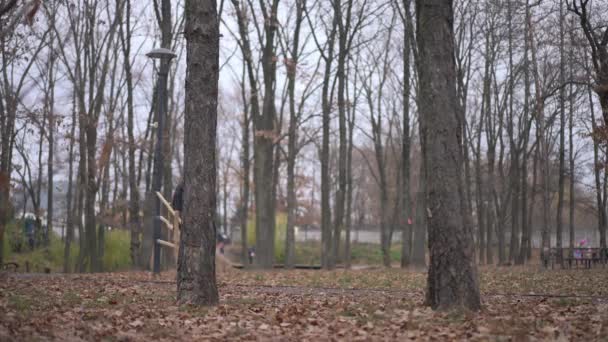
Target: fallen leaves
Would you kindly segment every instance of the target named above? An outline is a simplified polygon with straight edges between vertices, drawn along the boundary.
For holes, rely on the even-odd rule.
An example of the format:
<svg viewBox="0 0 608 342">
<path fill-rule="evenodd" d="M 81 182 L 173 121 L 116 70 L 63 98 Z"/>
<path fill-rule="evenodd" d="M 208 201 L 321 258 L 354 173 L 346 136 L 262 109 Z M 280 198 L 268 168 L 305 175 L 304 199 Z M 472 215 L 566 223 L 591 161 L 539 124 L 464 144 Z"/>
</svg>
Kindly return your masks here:
<svg viewBox="0 0 608 342">
<path fill-rule="evenodd" d="M 10 275 L 0 285 L 0 340 L 94 340 L 113 339 L 134 341 L 155 340 L 344 340 L 465 340 L 478 341 L 507 339 L 524 340 L 596 340 L 608 333 L 608 299 L 600 296 L 607 296 L 608 273 L 602 270 L 590 271 L 538 271 L 525 268 L 482 269 L 481 285 L 485 307 L 480 313 L 460 312 L 435 312 L 423 306 L 425 273 L 395 270 L 335 271 L 312 271 L 232 272 L 220 277 L 221 303 L 215 308 L 181 307 L 176 305 L 174 274 L 167 273 L 154 280 L 145 273 L 127 273 L 87 275 Z M 531 294 L 575 294 L 580 297 L 557 297 L 535 296 Z M 528 296 L 507 295 L 515 293 Z"/>
</svg>

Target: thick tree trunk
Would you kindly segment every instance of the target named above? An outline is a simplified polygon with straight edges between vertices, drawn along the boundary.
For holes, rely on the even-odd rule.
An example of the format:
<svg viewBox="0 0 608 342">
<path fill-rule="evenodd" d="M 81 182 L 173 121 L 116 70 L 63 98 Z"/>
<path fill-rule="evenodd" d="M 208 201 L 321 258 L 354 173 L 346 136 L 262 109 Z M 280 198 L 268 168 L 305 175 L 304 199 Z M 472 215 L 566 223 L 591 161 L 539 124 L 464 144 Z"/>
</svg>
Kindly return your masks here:
<svg viewBox="0 0 608 342">
<path fill-rule="evenodd" d="M 216 205 L 216 142 L 219 66 L 219 24 L 216 1 L 187 1 L 185 9 L 185 34 L 187 45 L 187 57 L 184 154 L 189 157 L 184 160 L 184 200 L 183 223 L 180 244 L 177 278 L 178 300 L 181 304 L 216 305 L 219 299 L 216 281 L 215 258 L 216 227 L 215 223 Z"/>
<path fill-rule="evenodd" d="M 427 304 L 436 309 L 446 309 L 462 307 L 477 311 L 481 306 L 477 272 L 471 228 L 465 225 L 466 219 L 463 215 L 465 192 L 462 175 L 463 169 L 463 159 L 456 111 L 458 107 L 456 89 L 456 79 L 454 57 L 453 9 L 451 0 L 429 1 L 416 0 L 418 47 L 421 63 L 419 73 L 420 99 L 420 120 L 423 135 L 421 135 L 426 185 L 430 259 L 427 289 Z"/>
<path fill-rule="evenodd" d="M 600 243 L 602 243 L 602 233 L 605 233 L 606 225 L 606 212 L 604 208 L 604 202 L 605 200 L 603 196 L 605 184 L 602 184 L 601 177 L 602 170 L 604 170 L 603 164 L 600 158 L 600 145 L 597 139 L 593 139 L 594 169 L 595 190 L 596 194 L 596 201 L 598 224 L 598 228 L 600 235 Z M 590 108 L 592 122 L 592 126 L 594 131 L 598 129 L 596 122 L 596 119 L 594 105 L 591 91 L 589 88 L 588 93 L 588 97 Z M 605 235 L 604 236 L 604 244 L 605 242 Z"/>
<path fill-rule="evenodd" d="M 260 116 L 254 116 L 255 135 L 254 154 L 254 170 L 256 221 L 256 263 L 258 267 L 269 269 L 273 267 L 275 254 L 275 200 L 274 196 L 275 150 L 275 141 L 277 134 L 275 124 L 276 119 L 275 96 L 276 71 L 275 48 L 275 35 L 278 27 L 277 10 L 279 0 L 273 0 L 272 5 L 264 15 L 265 19 L 264 29 L 265 33 L 262 54 L 262 66 L 264 78 L 264 93 L 262 111 Z"/>
</svg>

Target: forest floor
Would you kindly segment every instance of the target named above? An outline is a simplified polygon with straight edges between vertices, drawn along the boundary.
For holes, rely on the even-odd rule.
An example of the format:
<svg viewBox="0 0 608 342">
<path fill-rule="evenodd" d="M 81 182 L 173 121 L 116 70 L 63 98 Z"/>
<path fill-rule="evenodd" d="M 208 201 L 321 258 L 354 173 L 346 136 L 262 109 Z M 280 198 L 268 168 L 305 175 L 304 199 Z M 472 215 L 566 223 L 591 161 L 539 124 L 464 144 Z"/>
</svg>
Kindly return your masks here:
<svg viewBox="0 0 608 342">
<path fill-rule="evenodd" d="M 137 341 L 156 340 L 294 340 L 303 341 L 346 340 L 454 340 L 489 341 L 568 340 L 594 341 L 608 338 L 608 269 L 542 271 L 535 267 L 481 268 L 481 289 L 483 297 L 483 310 L 477 313 L 465 312 L 434 312 L 423 305 L 425 272 L 381 269 L 321 271 L 231 271 L 219 275 L 220 305 L 211 309 L 176 305 L 175 273 L 167 272 L 156 278 L 142 272 L 84 275 L 28 274 L 0 274 L 0 341 L 59 340 L 63 341 L 98 340 Z"/>
</svg>

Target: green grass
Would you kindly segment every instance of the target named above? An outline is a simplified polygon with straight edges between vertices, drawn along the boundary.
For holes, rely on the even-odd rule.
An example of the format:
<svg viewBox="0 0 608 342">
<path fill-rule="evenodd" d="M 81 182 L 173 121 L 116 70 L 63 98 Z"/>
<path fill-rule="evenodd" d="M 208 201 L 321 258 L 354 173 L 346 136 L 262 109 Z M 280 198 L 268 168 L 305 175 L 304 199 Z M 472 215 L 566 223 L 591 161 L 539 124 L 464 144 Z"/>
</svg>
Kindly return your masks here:
<svg viewBox="0 0 608 342">
<path fill-rule="evenodd" d="M 383 261 L 382 252 L 379 244 L 363 243 L 353 243 L 351 246 L 351 264 L 381 265 Z M 319 265 L 321 261 L 321 244 L 317 241 L 310 241 L 306 242 L 296 242 L 296 264 L 309 265 Z M 275 262 L 279 264 L 284 263 L 285 257 L 284 251 L 285 249 L 285 241 L 275 241 Z M 391 247 L 390 252 L 391 262 L 399 262 L 401 255 L 401 243 L 395 243 Z M 340 252 L 340 258 L 337 263 L 343 263 L 344 255 L 344 244 L 342 241 Z M 234 247 L 239 251 L 241 247 L 238 245 Z"/>
<path fill-rule="evenodd" d="M 379 244 L 370 244 L 356 243 L 352 244 L 351 251 L 351 256 L 353 263 L 372 264 L 381 264 L 383 260 L 382 252 Z M 392 243 L 389 253 L 392 262 L 400 261 L 401 255 L 401 243 Z"/>
<path fill-rule="evenodd" d="M 46 268 L 53 272 L 61 272 L 63 269 L 65 244 L 57 234 L 51 233 L 49 247 L 40 247 L 30 252 L 24 241 L 20 252 L 14 251 L 14 245 L 20 242 L 17 240 L 22 238 L 21 230 L 19 230 L 20 222 L 10 222 L 5 236 L 3 253 L 5 262 L 14 262 L 18 263 L 20 267 L 19 271 L 24 272 L 25 268 L 26 262 L 30 264 L 30 272 L 44 272 Z M 104 271 L 110 272 L 130 269 L 131 265 L 130 252 L 130 235 L 128 231 L 118 230 L 111 230 L 105 232 L 105 240 L 103 262 Z M 78 238 L 71 243 L 69 264 L 73 268 L 76 263 L 79 252 Z"/>
<path fill-rule="evenodd" d="M 130 248 L 130 232 L 123 230 L 112 230 L 105 233 L 105 247 L 103 261 L 103 266 L 105 271 L 113 271 L 126 270 L 131 267 Z"/>
<path fill-rule="evenodd" d="M 382 264 L 383 261 L 382 252 L 379 244 L 363 243 L 353 243 L 351 246 L 351 256 L 353 264 Z M 311 242 L 300 242 L 296 243 L 296 263 L 309 265 L 320 264 L 321 260 L 321 246 L 319 242 L 309 241 Z M 275 262 L 280 263 L 284 263 L 285 259 L 285 245 L 286 235 L 287 215 L 284 213 L 278 213 L 276 217 L 275 238 Z M 247 226 L 247 240 L 248 246 L 255 246 L 256 233 L 255 224 L 255 217 L 250 217 Z M 400 262 L 401 252 L 401 243 L 393 243 L 390 250 L 390 257 L 393 262 Z M 344 241 L 342 241 L 340 254 L 343 255 Z"/>
<path fill-rule="evenodd" d="M 287 226 L 287 215 L 284 213 L 280 213 L 276 215 L 275 236 L 275 260 L 284 260 L 285 256 L 286 224 Z M 250 217 L 247 224 L 247 242 L 249 246 L 255 246 L 256 236 L 255 217 Z"/>
</svg>

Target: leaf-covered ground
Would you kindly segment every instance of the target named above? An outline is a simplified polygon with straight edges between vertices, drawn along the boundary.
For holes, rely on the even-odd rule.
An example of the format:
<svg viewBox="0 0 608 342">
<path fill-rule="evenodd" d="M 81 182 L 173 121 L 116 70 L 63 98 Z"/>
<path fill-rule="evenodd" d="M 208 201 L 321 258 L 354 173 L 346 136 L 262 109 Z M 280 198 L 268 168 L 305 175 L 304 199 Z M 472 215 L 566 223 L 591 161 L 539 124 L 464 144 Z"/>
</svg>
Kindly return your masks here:
<svg viewBox="0 0 608 342">
<path fill-rule="evenodd" d="M 489 268 L 480 270 L 484 308 L 480 313 L 457 312 L 435 312 L 423 306 L 424 273 L 398 270 L 320 271 L 235 271 L 219 276 L 221 304 L 213 308 L 179 307 L 175 304 L 175 274 L 167 273 L 155 279 L 144 273 L 126 273 L 87 275 L 0 275 L 0 341 L 59 340 L 63 341 L 98 340 L 122 341 L 177 340 L 287 340 L 307 341 L 342 340 L 453 340 L 490 341 L 565 340 L 608 341 L 608 269 L 557 271 L 540 271 L 536 268 Z"/>
</svg>

